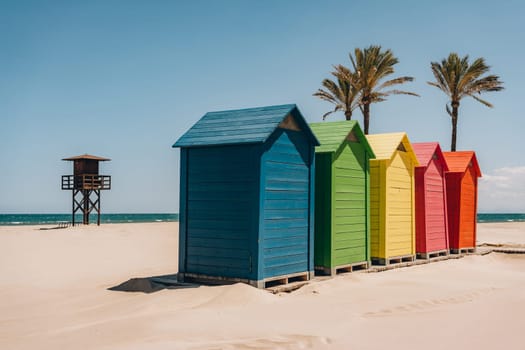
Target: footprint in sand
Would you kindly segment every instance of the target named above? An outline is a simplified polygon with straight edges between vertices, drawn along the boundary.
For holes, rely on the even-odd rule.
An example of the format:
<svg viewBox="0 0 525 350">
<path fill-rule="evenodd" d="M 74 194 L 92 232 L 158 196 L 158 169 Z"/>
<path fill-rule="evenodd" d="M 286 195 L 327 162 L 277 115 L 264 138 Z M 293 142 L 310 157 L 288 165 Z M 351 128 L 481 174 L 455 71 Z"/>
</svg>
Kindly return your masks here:
<svg viewBox="0 0 525 350">
<path fill-rule="evenodd" d="M 196 349 L 231 350 L 259 350 L 270 349 L 274 350 L 305 349 L 309 349 L 317 347 L 319 345 L 326 345 L 331 343 L 330 338 L 305 335 L 283 335 L 267 338 L 257 338 L 238 340 L 231 342 L 226 341 L 196 348 Z"/>
<path fill-rule="evenodd" d="M 442 298 L 425 300 L 409 303 L 411 304 L 404 304 L 371 312 L 367 312 L 362 315 L 365 317 L 376 317 L 387 316 L 402 313 L 419 312 L 423 312 L 426 310 L 442 306 L 465 303 L 470 302 L 480 297 L 493 293 L 497 288 L 485 288 L 476 290 L 463 294 L 446 298 Z"/>
</svg>

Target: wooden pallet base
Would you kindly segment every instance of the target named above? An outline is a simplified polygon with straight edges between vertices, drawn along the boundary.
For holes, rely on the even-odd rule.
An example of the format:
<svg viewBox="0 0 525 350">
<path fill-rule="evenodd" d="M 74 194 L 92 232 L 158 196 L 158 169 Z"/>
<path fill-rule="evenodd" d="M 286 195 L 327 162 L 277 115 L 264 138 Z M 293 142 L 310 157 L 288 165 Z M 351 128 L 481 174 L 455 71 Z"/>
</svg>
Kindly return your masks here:
<svg viewBox="0 0 525 350">
<path fill-rule="evenodd" d="M 430 252 L 422 253 L 417 253 L 416 255 L 418 259 L 424 259 L 426 260 L 449 255 L 449 251 L 447 250 L 441 250 L 439 251 Z"/>
<path fill-rule="evenodd" d="M 469 248 L 451 249 L 450 248 L 450 253 L 453 254 L 471 254 L 476 252 L 476 248 L 475 247 L 471 247 Z"/>
<path fill-rule="evenodd" d="M 354 271 L 358 269 L 368 273 L 376 273 L 395 269 L 421 265 L 453 259 L 458 259 L 465 258 L 466 255 L 484 255 L 493 253 L 521 254 L 525 254 L 525 248 L 517 247 L 486 247 L 482 246 L 478 249 L 474 248 L 464 248 L 453 254 L 446 254 L 442 251 L 427 253 L 430 257 L 426 259 L 415 259 L 415 255 L 393 257 L 386 259 L 372 258 L 372 263 L 376 266 L 369 266 L 366 262 L 337 267 L 335 274 L 345 272 Z M 201 275 L 186 273 L 177 273 L 177 282 L 171 282 L 179 286 L 180 282 L 196 282 L 210 285 L 229 284 L 241 282 L 248 284 L 261 289 L 265 289 L 269 292 L 274 293 L 291 292 L 313 281 L 318 282 L 329 279 L 334 275 L 314 277 L 314 271 L 305 272 L 275 277 L 257 281 L 242 279 Z M 327 269 L 327 272 L 332 273 L 334 269 Z M 158 280 L 164 284 L 169 284 L 162 280 Z M 324 271 L 322 267 L 315 270 Z"/>
<path fill-rule="evenodd" d="M 254 285 L 250 280 L 246 279 L 226 277 L 214 276 L 207 275 L 201 274 L 187 273 L 183 273 L 179 272 L 177 275 L 177 280 L 180 282 L 190 283 L 194 283 L 208 285 L 219 285 L 239 283 L 244 283 Z"/>
<path fill-rule="evenodd" d="M 415 259 L 415 255 L 407 255 L 403 256 L 399 256 L 386 258 L 372 258 L 372 264 L 375 265 L 386 265 L 397 264 L 405 262 L 413 262 Z"/>
<path fill-rule="evenodd" d="M 190 282 L 211 285 L 218 285 L 238 283 L 245 283 L 261 289 L 269 288 L 277 286 L 281 286 L 297 282 L 308 282 L 314 275 L 313 271 L 305 272 L 285 275 L 269 278 L 262 280 L 251 280 L 239 278 L 213 276 L 189 273 L 178 273 L 177 278 L 179 282 Z"/>
<path fill-rule="evenodd" d="M 379 265 L 372 266 L 366 271 L 370 273 L 382 272 L 399 268 L 403 268 L 422 265 L 431 263 L 435 263 L 451 259 L 459 259 L 464 257 L 464 255 L 449 255 L 445 256 L 440 256 L 430 259 L 417 259 L 413 261 L 405 262 L 379 266 Z"/>
<path fill-rule="evenodd" d="M 310 280 L 314 276 L 314 272 L 302 272 L 304 273 L 299 273 L 286 275 L 275 277 L 270 278 L 259 281 L 257 281 L 257 288 L 270 288 L 278 286 L 286 285 L 297 282 L 305 282 Z"/>
<path fill-rule="evenodd" d="M 335 267 L 331 268 L 322 266 L 316 266 L 315 269 L 316 274 L 323 275 L 333 276 L 342 273 L 347 273 L 364 270 L 368 269 L 369 265 L 365 260 L 364 262 L 360 262 L 346 265 L 342 265 Z"/>
</svg>

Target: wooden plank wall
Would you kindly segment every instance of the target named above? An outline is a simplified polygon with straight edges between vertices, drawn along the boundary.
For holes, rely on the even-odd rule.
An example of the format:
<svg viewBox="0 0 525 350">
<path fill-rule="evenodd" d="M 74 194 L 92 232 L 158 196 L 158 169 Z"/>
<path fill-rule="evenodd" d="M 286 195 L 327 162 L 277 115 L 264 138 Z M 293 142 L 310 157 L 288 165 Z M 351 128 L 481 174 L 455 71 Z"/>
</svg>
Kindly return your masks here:
<svg viewBox="0 0 525 350">
<path fill-rule="evenodd" d="M 386 257 L 400 256 L 414 254 L 415 231 L 413 225 L 413 189 L 412 180 L 414 167 L 410 158 L 405 152 L 397 151 L 396 152 L 387 170 L 386 209 Z"/>
<path fill-rule="evenodd" d="M 262 278 L 268 278 L 276 276 L 309 271 L 310 259 L 310 163 L 313 152 L 313 147 L 302 131 L 279 129 L 273 136 L 273 140 L 268 140 L 268 147 L 262 157 L 261 183 L 263 187 L 262 196 L 262 211 L 261 248 Z"/>
<path fill-rule="evenodd" d="M 231 146 L 196 148 L 188 148 L 187 181 L 186 259 L 185 272 L 215 276 L 245 278 L 253 277 L 256 269 L 256 252 L 251 251 L 252 243 L 256 233 L 253 221 L 253 211 L 258 209 L 258 163 L 254 146 L 241 145 L 243 147 Z"/>
<path fill-rule="evenodd" d="M 179 251 L 178 258 L 179 262 L 178 265 L 180 273 L 186 273 L 186 263 L 187 259 L 186 252 L 187 228 L 187 204 L 188 182 L 188 178 L 187 174 L 188 170 L 188 149 L 182 148 L 180 152 L 180 190 L 179 203 L 180 207 L 179 218 Z"/>
<path fill-rule="evenodd" d="M 476 230 L 476 225 L 477 183 L 477 177 L 472 167 L 469 167 L 465 173 L 461 182 L 460 214 L 459 231 L 459 248 L 471 248 L 476 246 L 476 238 L 475 234 Z"/>
<path fill-rule="evenodd" d="M 331 254 L 332 246 L 332 239 L 331 228 L 332 222 L 331 218 L 332 214 L 332 158 L 333 153 L 317 153 L 315 159 L 315 224 L 314 265 L 319 266 L 332 267 L 332 258 Z"/>
<path fill-rule="evenodd" d="M 385 202 L 384 193 L 384 180 L 383 165 L 385 161 L 381 160 L 370 160 L 370 245 L 371 257 L 385 258 L 384 233 L 383 225 L 384 221 L 382 217 L 384 211 L 384 200 Z"/>
<path fill-rule="evenodd" d="M 431 159 L 427 167 L 418 167 L 415 172 L 416 180 L 416 238 L 417 243 L 416 250 L 417 253 L 424 253 L 440 251 L 449 249 L 448 240 L 446 200 L 445 176 L 441 161 L 437 159 Z"/>
<path fill-rule="evenodd" d="M 443 170 L 437 159 L 432 159 L 427 168 L 425 178 L 425 192 L 426 206 L 427 210 L 425 214 L 426 232 L 425 236 L 426 242 L 426 252 L 430 252 L 448 249 L 447 242 L 446 217 L 444 175 Z"/>
<path fill-rule="evenodd" d="M 415 183 L 415 195 L 416 229 L 416 253 L 424 253 L 428 252 L 427 246 L 426 231 L 427 203 L 426 205 L 426 185 L 425 181 L 426 167 L 416 167 L 414 171 Z"/>
<path fill-rule="evenodd" d="M 448 221 L 449 249 L 460 249 L 459 242 L 460 216 L 461 185 L 462 174 L 460 173 L 447 173 L 446 176 L 447 205 Z"/>
<path fill-rule="evenodd" d="M 368 260 L 367 233 L 367 171 L 367 160 L 364 148 L 359 142 L 347 142 L 345 146 L 334 161 L 333 180 L 332 190 L 333 194 L 333 218 L 332 227 L 333 251 L 332 266 L 339 266 Z"/>
</svg>

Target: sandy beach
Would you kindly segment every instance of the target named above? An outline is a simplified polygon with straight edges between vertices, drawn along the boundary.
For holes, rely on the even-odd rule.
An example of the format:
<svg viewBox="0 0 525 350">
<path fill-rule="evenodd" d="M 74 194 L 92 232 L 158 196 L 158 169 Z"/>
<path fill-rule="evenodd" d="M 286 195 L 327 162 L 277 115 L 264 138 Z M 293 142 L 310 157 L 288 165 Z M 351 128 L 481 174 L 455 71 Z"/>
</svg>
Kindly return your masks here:
<svg viewBox="0 0 525 350">
<path fill-rule="evenodd" d="M 177 273 L 178 223 L 153 223 L 149 224 L 111 224 L 44 231 L 34 226 L 0 226 L 0 349 L 311 349 L 412 349 L 416 348 L 437 349 L 452 346 L 459 349 L 523 348 L 522 330 L 525 326 L 525 255 L 495 253 L 467 257 L 377 273 L 353 273 L 311 283 L 292 293 L 273 294 L 241 284 L 160 290 L 152 293 L 112 291 L 107 289 L 132 279 Z M 478 244 L 525 247 L 525 223 L 478 224 Z"/>
</svg>

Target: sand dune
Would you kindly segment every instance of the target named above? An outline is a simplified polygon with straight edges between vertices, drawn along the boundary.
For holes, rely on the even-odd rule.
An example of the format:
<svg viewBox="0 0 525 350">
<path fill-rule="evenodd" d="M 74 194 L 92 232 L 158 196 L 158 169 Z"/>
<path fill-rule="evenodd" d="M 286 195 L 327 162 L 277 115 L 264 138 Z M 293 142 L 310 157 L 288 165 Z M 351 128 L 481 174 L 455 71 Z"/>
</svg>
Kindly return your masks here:
<svg viewBox="0 0 525 350">
<path fill-rule="evenodd" d="M 515 349 L 522 347 L 521 333 L 525 323 L 521 316 L 525 311 L 525 256 L 495 253 L 376 273 L 352 273 L 310 284 L 290 294 L 273 294 L 242 284 L 157 290 L 150 293 L 111 291 L 107 289 L 135 279 L 135 283 L 148 283 L 147 277 L 172 274 L 177 271 L 177 223 L 156 223 L 152 224 L 119 224 L 41 231 L 36 227 L 0 227 L 0 348 L 5 349 L 338 349 L 416 348 L 439 349 L 444 347 L 489 349 L 494 347 Z M 525 223 L 504 224 L 480 224 L 479 243 L 525 245 Z"/>
</svg>

